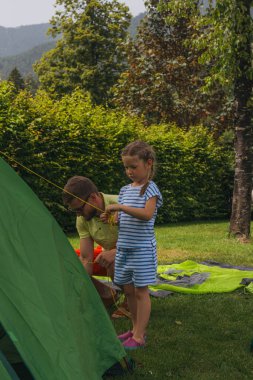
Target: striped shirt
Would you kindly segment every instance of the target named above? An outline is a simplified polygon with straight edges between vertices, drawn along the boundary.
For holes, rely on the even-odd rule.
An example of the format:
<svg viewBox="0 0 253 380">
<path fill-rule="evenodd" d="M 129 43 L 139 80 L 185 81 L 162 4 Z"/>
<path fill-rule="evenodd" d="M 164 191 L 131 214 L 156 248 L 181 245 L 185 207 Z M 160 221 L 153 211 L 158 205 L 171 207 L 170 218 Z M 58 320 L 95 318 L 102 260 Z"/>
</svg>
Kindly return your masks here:
<svg viewBox="0 0 253 380">
<path fill-rule="evenodd" d="M 140 191 L 142 186 L 137 186 L 135 187 L 130 184 L 122 187 L 120 191 L 118 203 L 128 206 L 138 208 L 144 208 L 147 201 L 148 200 L 153 197 L 157 197 L 156 209 L 151 219 L 148 221 L 138 219 L 121 211 L 119 214 L 119 234 L 117 243 L 117 247 L 128 247 L 126 248 L 142 247 L 146 243 L 150 243 L 151 241 L 155 241 L 154 228 L 155 219 L 157 214 L 157 210 L 162 204 L 162 196 L 156 184 L 151 180 L 144 194 L 140 196 Z"/>
</svg>

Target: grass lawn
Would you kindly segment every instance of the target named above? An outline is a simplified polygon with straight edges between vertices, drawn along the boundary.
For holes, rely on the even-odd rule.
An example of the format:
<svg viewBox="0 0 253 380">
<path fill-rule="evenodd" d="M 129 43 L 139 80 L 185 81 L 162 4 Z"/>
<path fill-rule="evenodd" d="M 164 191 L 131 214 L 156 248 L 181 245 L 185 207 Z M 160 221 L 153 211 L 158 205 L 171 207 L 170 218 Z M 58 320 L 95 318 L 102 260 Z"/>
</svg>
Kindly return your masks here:
<svg viewBox="0 0 253 380">
<path fill-rule="evenodd" d="M 231 293 L 196 295 L 182 294 L 176 293 L 164 299 L 158 299 L 152 298 L 152 313 L 149 328 L 146 348 L 130 353 L 136 362 L 136 369 L 133 375 L 124 376 L 124 380 L 133 379 L 139 380 L 159 379 L 212 380 L 216 379 L 225 380 L 253 379 L 253 355 L 249 349 L 250 343 L 253 338 L 253 294 L 245 293 L 243 288 Z M 190 259 L 195 261 L 214 260 L 223 263 L 253 267 L 253 242 L 243 244 L 228 238 L 228 222 L 210 222 L 175 224 L 156 227 L 159 263 L 181 262 Z M 131 326 L 127 319 L 112 321 L 118 333 L 126 330 Z M 72 236 L 68 238 L 74 247 L 78 247 L 79 243 L 77 236 Z"/>
</svg>

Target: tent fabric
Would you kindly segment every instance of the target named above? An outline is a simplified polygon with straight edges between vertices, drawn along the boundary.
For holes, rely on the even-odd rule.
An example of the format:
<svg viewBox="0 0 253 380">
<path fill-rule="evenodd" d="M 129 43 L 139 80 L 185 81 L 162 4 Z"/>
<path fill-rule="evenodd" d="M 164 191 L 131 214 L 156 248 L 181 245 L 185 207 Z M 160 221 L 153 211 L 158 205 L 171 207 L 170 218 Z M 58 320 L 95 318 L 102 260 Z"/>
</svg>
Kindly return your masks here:
<svg viewBox="0 0 253 380">
<path fill-rule="evenodd" d="M 229 268 L 225 268 L 218 265 L 208 265 L 200 264 L 190 260 L 178 264 L 162 265 L 158 265 L 157 278 L 157 284 L 148 288 L 154 292 L 163 290 L 165 291 L 169 291 L 193 294 L 218 293 L 231 292 L 241 287 L 245 287 L 244 279 L 251 279 L 252 281 L 253 274 L 252 270 L 246 270 Z"/>
<path fill-rule="evenodd" d="M 16 379 L 11 376 L 4 365 L 2 359 L 0 362 L 0 379 L 3 380 L 19 380 L 17 377 Z"/>
<path fill-rule="evenodd" d="M 89 277 L 74 252 L 65 235 L 51 214 L 28 186 L 4 160 L 0 159 L 0 216 L 0 321 L 29 369 L 36 380 L 78 380 L 82 379 L 95 380 L 101 379 L 102 374 L 110 367 L 125 356 L 125 352 L 117 337 L 108 315 Z"/>
<path fill-rule="evenodd" d="M 3 380 L 19 380 L 19 378 L 14 371 L 8 361 L 5 357 L 1 351 L 0 352 L 0 379 Z"/>
</svg>

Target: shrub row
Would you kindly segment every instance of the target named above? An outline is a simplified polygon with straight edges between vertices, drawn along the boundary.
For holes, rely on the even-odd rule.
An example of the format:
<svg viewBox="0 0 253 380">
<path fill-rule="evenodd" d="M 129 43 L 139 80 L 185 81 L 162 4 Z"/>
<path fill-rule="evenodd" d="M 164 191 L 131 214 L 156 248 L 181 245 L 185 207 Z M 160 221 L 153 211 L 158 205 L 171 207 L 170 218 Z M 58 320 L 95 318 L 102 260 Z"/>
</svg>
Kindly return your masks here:
<svg viewBox="0 0 253 380">
<path fill-rule="evenodd" d="M 33 171 L 62 188 L 70 176 L 79 175 L 87 176 L 93 180 L 101 191 L 108 193 L 118 193 L 119 188 L 127 182 L 120 158 L 121 149 L 129 142 L 138 139 L 143 139 L 153 145 L 156 151 L 158 160 L 157 174 L 155 180 L 163 193 L 164 205 L 159 214 L 158 222 L 162 223 L 203 218 L 225 217 L 229 215 L 233 174 L 231 149 L 214 140 L 211 134 L 201 126 L 192 127 L 185 132 L 172 125 L 145 127 L 140 119 L 127 116 L 119 110 L 109 110 L 102 107 L 94 107 L 91 102 L 89 96 L 78 91 L 57 101 L 52 101 L 45 92 L 38 92 L 34 98 L 24 91 L 15 96 L 10 84 L 1 81 L 0 88 L 0 149 Z M 64 229 L 69 231 L 74 228 L 74 221 L 62 206 L 61 197 L 61 190 L 17 165 L 14 167 L 54 215 Z"/>
</svg>

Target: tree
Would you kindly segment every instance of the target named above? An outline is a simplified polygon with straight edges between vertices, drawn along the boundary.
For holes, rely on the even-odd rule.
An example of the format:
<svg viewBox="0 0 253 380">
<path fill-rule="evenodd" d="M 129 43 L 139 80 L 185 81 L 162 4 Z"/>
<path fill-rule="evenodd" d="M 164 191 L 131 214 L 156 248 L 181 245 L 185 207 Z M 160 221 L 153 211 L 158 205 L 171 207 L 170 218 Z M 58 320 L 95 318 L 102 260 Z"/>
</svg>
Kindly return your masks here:
<svg viewBox="0 0 253 380">
<path fill-rule="evenodd" d="M 28 90 L 31 94 L 35 95 L 39 87 L 39 83 L 38 79 L 34 74 L 30 73 L 24 77 L 24 81 L 26 90 Z"/>
<path fill-rule="evenodd" d="M 52 94 L 62 95 L 71 92 L 76 88 L 80 88 L 90 92 L 93 101 L 97 104 L 105 103 L 109 101 L 111 96 L 110 92 L 111 88 L 117 80 L 121 72 L 125 69 L 126 65 L 124 55 L 124 42 L 126 38 L 131 16 L 128 11 L 128 7 L 124 6 L 116 0 L 57 0 L 55 4 L 61 7 L 55 14 L 51 21 L 52 27 L 49 32 L 54 38 L 58 35 L 62 36 L 56 44 L 55 48 L 43 55 L 42 59 L 35 64 L 34 68 L 39 77 L 41 86 Z"/>
<path fill-rule="evenodd" d="M 252 20 L 250 14 L 250 8 L 252 1 L 248 0 L 242 1 L 236 0 L 234 11 L 235 27 L 234 32 L 237 45 L 235 52 L 235 62 L 238 68 L 234 83 L 235 109 L 235 151 L 236 155 L 235 164 L 234 190 L 233 197 L 232 210 L 230 222 L 230 233 L 241 238 L 248 238 L 250 235 L 251 211 L 251 198 L 253 175 L 253 137 L 252 114 L 252 104 L 250 105 L 252 94 L 253 77 L 252 68 Z M 237 16 L 237 6 L 241 10 Z"/>
<path fill-rule="evenodd" d="M 211 64 L 210 75 L 206 76 L 204 90 L 208 91 L 219 82 L 223 87 L 233 90 L 234 104 L 235 155 L 235 168 L 234 187 L 230 227 L 230 234 L 246 240 L 250 235 L 251 203 L 252 177 L 252 163 L 253 159 L 252 152 L 253 135 L 252 126 L 252 86 L 253 82 L 252 61 L 252 19 L 250 13 L 250 8 L 253 0 L 215 0 L 215 6 L 213 1 L 209 0 L 209 6 L 203 12 L 201 17 L 195 17 L 196 26 L 199 33 L 193 42 L 194 46 L 201 51 L 200 62 Z M 172 0 L 168 1 L 162 1 L 162 5 L 180 15 L 185 14 L 187 8 L 192 4 L 192 0 Z M 176 21 L 168 18 L 168 24 Z"/>
<path fill-rule="evenodd" d="M 193 1 L 190 5 L 186 5 L 186 12 L 178 15 L 171 10 L 160 6 L 158 0 L 150 0 L 146 2 L 147 14 L 139 27 L 137 36 L 128 44 L 128 59 L 129 67 L 121 76 L 120 80 L 115 89 L 115 103 L 122 107 L 126 107 L 130 112 L 145 116 L 146 123 L 167 122 L 175 122 L 180 126 L 186 126 L 203 122 L 209 125 L 225 123 L 225 117 L 221 118 L 226 98 L 221 86 L 214 87 L 212 93 L 204 94 L 200 90 L 203 84 L 203 79 L 209 69 L 208 65 L 203 65 L 198 62 L 201 52 L 192 45 L 186 43 L 192 40 L 197 32 L 195 26 L 196 21 L 193 16 L 200 16 L 200 10 L 198 6 L 198 1 Z M 217 119 L 212 123 L 209 116 L 211 114 L 217 115 Z M 168 17 L 173 17 L 174 22 L 170 24 L 166 22 Z M 225 111 L 225 115 L 229 114 Z"/>
<path fill-rule="evenodd" d="M 17 92 L 24 89 L 25 87 L 24 79 L 22 77 L 18 69 L 15 67 L 10 73 L 8 79 L 8 81 L 13 83 L 15 87 Z"/>
</svg>

